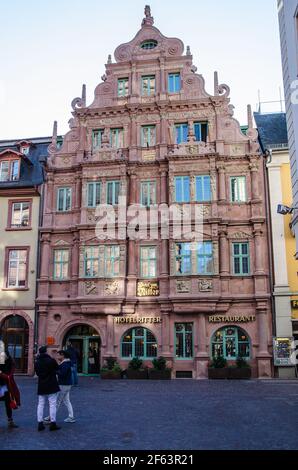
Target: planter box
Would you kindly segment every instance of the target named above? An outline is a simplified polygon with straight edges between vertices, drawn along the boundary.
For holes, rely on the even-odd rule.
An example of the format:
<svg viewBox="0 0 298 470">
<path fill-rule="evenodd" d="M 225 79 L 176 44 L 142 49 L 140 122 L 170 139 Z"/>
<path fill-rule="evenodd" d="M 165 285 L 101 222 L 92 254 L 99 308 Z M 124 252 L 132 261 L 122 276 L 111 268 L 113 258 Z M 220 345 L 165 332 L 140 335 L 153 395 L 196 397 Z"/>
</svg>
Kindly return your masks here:
<svg viewBox="0 0 298 470">
<path fill-rule="evenodd" d="M 144 380 L 148 379 L 148 374 L 147 370 L 139 370 L 127 369 L 126 371 L 126 375 L 128 379 L 133 380 Z"/>
<path fill-rule="evenodd" d="M 171 380 L 171 370 L 169 369 L 163 370 L 149 369 L 149 379 L 152 380 Z"/>
<path fill-rule="evenodd" d="M 247 380 L 251 378 L 251 369 L 246 367 L 244 368 L 230 368 L 229 373 L 230 371 L 229 378 L 229 379 L 234 380 Z"/>
<path fill-rule="evenodd" d="M 101 379 L 106 380 L 118 380 L 122 379 L 122 373 L 120 372 L 106 371 L 102 371 L 100 374 Z"/>
<path fill-rule="evenodd" d="M 217 380 L 222 379 L 220 380 L 228 379 L 229 377 L 229 368 L 223 368 L 219 369 L 213 368 L 208 368 L 208 378 L 211 379 L 215 379 Z"/>
</svg>

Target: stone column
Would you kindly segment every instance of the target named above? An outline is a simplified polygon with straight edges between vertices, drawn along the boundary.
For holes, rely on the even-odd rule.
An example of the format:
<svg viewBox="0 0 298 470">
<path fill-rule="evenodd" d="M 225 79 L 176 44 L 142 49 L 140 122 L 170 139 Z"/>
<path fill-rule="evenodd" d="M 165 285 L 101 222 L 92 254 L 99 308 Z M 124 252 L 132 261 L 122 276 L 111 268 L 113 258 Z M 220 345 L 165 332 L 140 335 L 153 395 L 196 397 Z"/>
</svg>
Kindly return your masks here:
<svg viewBox="0 0 298 470">
<path fill-rule="evenodd" d="M 266 354 L 268 354 L 268 332 L 267 311 L 265 310 L 259 310 L 258 313 L 258 320 L 259 340 L 259 349 L 258 353 L 261 355 Z"/>
<path fill-rule="evenodd" d="M 160 204 L 167 204 L 167 171 L 165 170 L 161 170 L 160 173 Z"/>
<path fill-rule="evenodd" d="M 46 191 L 46 212 L 51 213 L 54 208 L 53 205 L 53 195 L 54 183 L 53 176 L 52 174 L 48 174 L 47 178 Z"/>
<path fill-rule="evenodd" d="M 79 234 L 75 233 L 73 236 L 72 256 L 71 257 L 71 266 L 72 288 L 72 296 L 75 297 L 78 295 L 78 289 L 79 267 Z"/>
<path fill-rule="evenodd" d="M 224 230 L 219 233 L 219 239 L 220 251 L 219 255 L 220 259 L 220 275 L 224 276 L 228 276 L 230 275 L 229 258 L 229 242 L 227 238 L 227 232 Z"/>
<path fill-rule="evenodd" d="M 107 339 L 106 343 L 107 347 L 106 352 L 106 356 L 114 356 L 114 319 L 113 315 L 107 315 Z"/>
<path fill-rule="evenodd" d="M 196 363 L 196 378 L 200 380 L 208 378 L 208 368 L 209 356 L 207 350 L 207 344 L 206 337 L 207 339 L 206 324 L 206 318 L 205 314 L 201 313 L 197 316 L 196 324 L 198 332 L 198 352 L 195 359 Z"/>
<path fill-rule="evenodd" d="M 164 238 L 161 242 L 161 273 L 159 273 L 163 276 L 168 276 L 169 274 L 169 240 L 165 239 Z"/>
<path fill-rule="evenodd" d="M 167 311 L 163 311 L 162 314 L 162 355 L 165 356 L 171 356 L 170 351 L 170 313 Z"/>
<path fill-rule="evenodd" d="M 266 306 L 258 306 L 257 309 L 258 333 L 259 341 L 259 345 L 257 357 L 258 369 L 258 378 L 269 378 L 272 376 L 271 363 L 271 356 L 268 351 L 269 326 L 268 317 L 268 311 Z"/>
<path fill-rule="evenodd" d="M 218 166 L 219 178 L 219 201 L 223 202 L 226 201 L 226 181 L 225 168 L 223 165 L 219 165 L 221 166 Z"/>
<path fill-rule="evenodd" d="M 256 228 L 254 232 L 255 253 L 255 274 L 260 275 L 261 275 L 265 274 L 264 267 L 263 248 L 263 241 L 262 232 L 260 228 Z"/>
<path fill-rule="evenodd" d="M 135 240 L 129 240 L 128 245 L 128 276 L 136 276 L 136 268 L 135 249 Z"/>
<path fill-rule="evenodd" d="M 164 58 L 160 58 L 160 94 L 162 94 L 166 93 L 165 73 L 165 67 Z"/>
<path fill-rule="evenodd" d="M 165 113 L 162 113 L 161 116 L 161 144 L 167 145 L 167 121 L 166 117 L 167 117 Z"/>
<path fill-rule="evenodd" d="M 132 173 L 130 173 L 130 186 L 129 199 L 129 203 L 130 205 L 138 203 L 137 202 L 137 178 L 136 174 Z"/>
<path fill-rule="evenodd" d="M 51 257 L 50 238 L 51 240 L 50 234 L 42 234 L 41 239 L 41 263 L 40 278 L 43 280 L 48 280 L 49 278 L 49 267 L 52 263 L 51 262 Z"/>
<path fill-rule="evenodd" d="M 81 199 L 82 187 L 80 174 L 77 174 L 75 177 L 75 197 L 74 206 L 75 210 L 79 210 L 81 207 Z"/>
<path fill-rule="evenodd" d="M 253 162 L 250 164 L 251 176 L 251 190 L 252 200 L 259 200 L 260 196 L 259 195 L 259 173 L 258 175 L 259 167 L 257 163 L 258 162 Z"/>
<path fill-rule="evenodd" d="M 45 345 L 46 345 L 46 336 L 47 316 L 47 311 L 43 311 L 43 310 L 38 312 L 38 345 L 39 347 Z"/>
</svg>

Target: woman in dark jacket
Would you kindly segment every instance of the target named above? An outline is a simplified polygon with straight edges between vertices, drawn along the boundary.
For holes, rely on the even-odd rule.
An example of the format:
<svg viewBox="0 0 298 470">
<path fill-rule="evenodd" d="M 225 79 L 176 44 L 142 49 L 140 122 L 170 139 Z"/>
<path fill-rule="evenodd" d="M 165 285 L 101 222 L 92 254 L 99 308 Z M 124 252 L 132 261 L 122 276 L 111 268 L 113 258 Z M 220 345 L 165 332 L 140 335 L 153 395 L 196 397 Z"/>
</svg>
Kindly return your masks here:
<svg viewBox="0 0 298 470">
<path fill-rule="evenodd" d="M 43 417 L 44 407 L 48 399 L 49 404 L 51 424 L 49 429 L 53 431 L 61 429 L 56 424 L 57 399 L 58 393 L 60 390 L 56 376 L 58 368 L 58 363 L 47 354 L 47 347 L 45 346 L 39 349 L 39 354 L 35 363 L 35 371 L 38 377 L 38 406 L 37 411 L 38 427 L 38 431 L 41 431 L 45 429 L 43 422 Z"/>
<path fill-rule="evenodd" d="M 11 402 L 13 401 L 16 407 L 20 406 L 20 394 L 17 386 L 14 380 L 13 374 L 14 372 L 14 362 L 9 353 L 7 349 L 5 351 L 5 360 L 4 364 L 0 364 L 0 401 L 4 401 L 5 405 L 9 428 L 18 428 L 18 426 L 14 423 L 12 415 L 12 411 Z"/>
</svg>

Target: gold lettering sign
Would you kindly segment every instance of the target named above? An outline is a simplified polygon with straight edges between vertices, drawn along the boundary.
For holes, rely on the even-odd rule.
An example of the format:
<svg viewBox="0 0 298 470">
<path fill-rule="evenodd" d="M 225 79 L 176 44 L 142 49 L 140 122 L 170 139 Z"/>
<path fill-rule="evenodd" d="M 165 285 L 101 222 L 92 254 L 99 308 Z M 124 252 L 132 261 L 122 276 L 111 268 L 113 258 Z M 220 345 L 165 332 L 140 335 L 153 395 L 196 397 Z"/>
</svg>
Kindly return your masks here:
<svg viewBox="0 0 298 470">
<path fill-rule="evenodd" d="M 240 315 L 230 316 L 223 316 L 220 315 L 216 316 L 209 316 L 209 323 L 246 323 L 253 322 L 257 319 L 255 315 L 247 316 Z"/>
<path fill-rule="evenodd" d="M 115 323 L 118 324 L 153 324 L 162 323 L 162 318 L 160 317 L 134 317 L 126 316 L 124 317 L 115 317 Z"/>
<path fill-rule="evenodd" d="M 159 288 L 159 284 L 156 282 L 138 282 L 137 289 L 137 296 L 140 297 L 149 297 L 158 296 L 160 295 Z"/>
<path fill-rule="evenodd" d="M 298 300 L 292 300 L 291 303 L 292 309 L 298 309 Z"/>
</svg>

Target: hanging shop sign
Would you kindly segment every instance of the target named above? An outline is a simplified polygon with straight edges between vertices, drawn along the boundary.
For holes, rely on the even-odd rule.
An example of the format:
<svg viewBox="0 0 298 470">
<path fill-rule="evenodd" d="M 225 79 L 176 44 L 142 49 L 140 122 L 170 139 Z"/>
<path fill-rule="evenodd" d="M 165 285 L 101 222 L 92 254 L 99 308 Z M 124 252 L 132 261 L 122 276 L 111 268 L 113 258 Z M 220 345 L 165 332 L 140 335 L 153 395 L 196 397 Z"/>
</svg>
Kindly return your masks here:
<svg viewBox="0 0 298 470">
<path fill-rule="evenodd" d="M 122 316 L 120 317 L 115 317 L 115 323 L 118 324 L 153 324 L 162 323 L 162 318 L 160 317 L 144 317 Z"/>
<path fill-rule="evenodd" d="M 298 310 L 298 300 L 293 300 L 292 299 L 291 304 L 292 309 L 297 310 Z"/>
<path fill-rule="evenodd" d="M 256 315 L 246 316 L 237 315 L 233 316 L 223 316 L 219 315 L 217 316 L 209 316 L 209 323 L 245 323 L 254 322 L 256 319 Z"/>
<path fill-rule="evenodd" d="M 293 355 L 294 350 L 294 342 L 293 338 L 289 337 L 283 338 L 279 338 L 275 337 L 274 339 L 273 337 L 274 363 L 275 366 L 286 366 L 284 367 L 294 366 L 292 354 Z"/>
<path fill-rule="evenodd" d="M 152 297 L 159 296 L 160 294 L 159 287 L 159 283 L 157 282 L 138 282 L 137 287 L 137 296 L 140 297 Z"/>
</svg>

